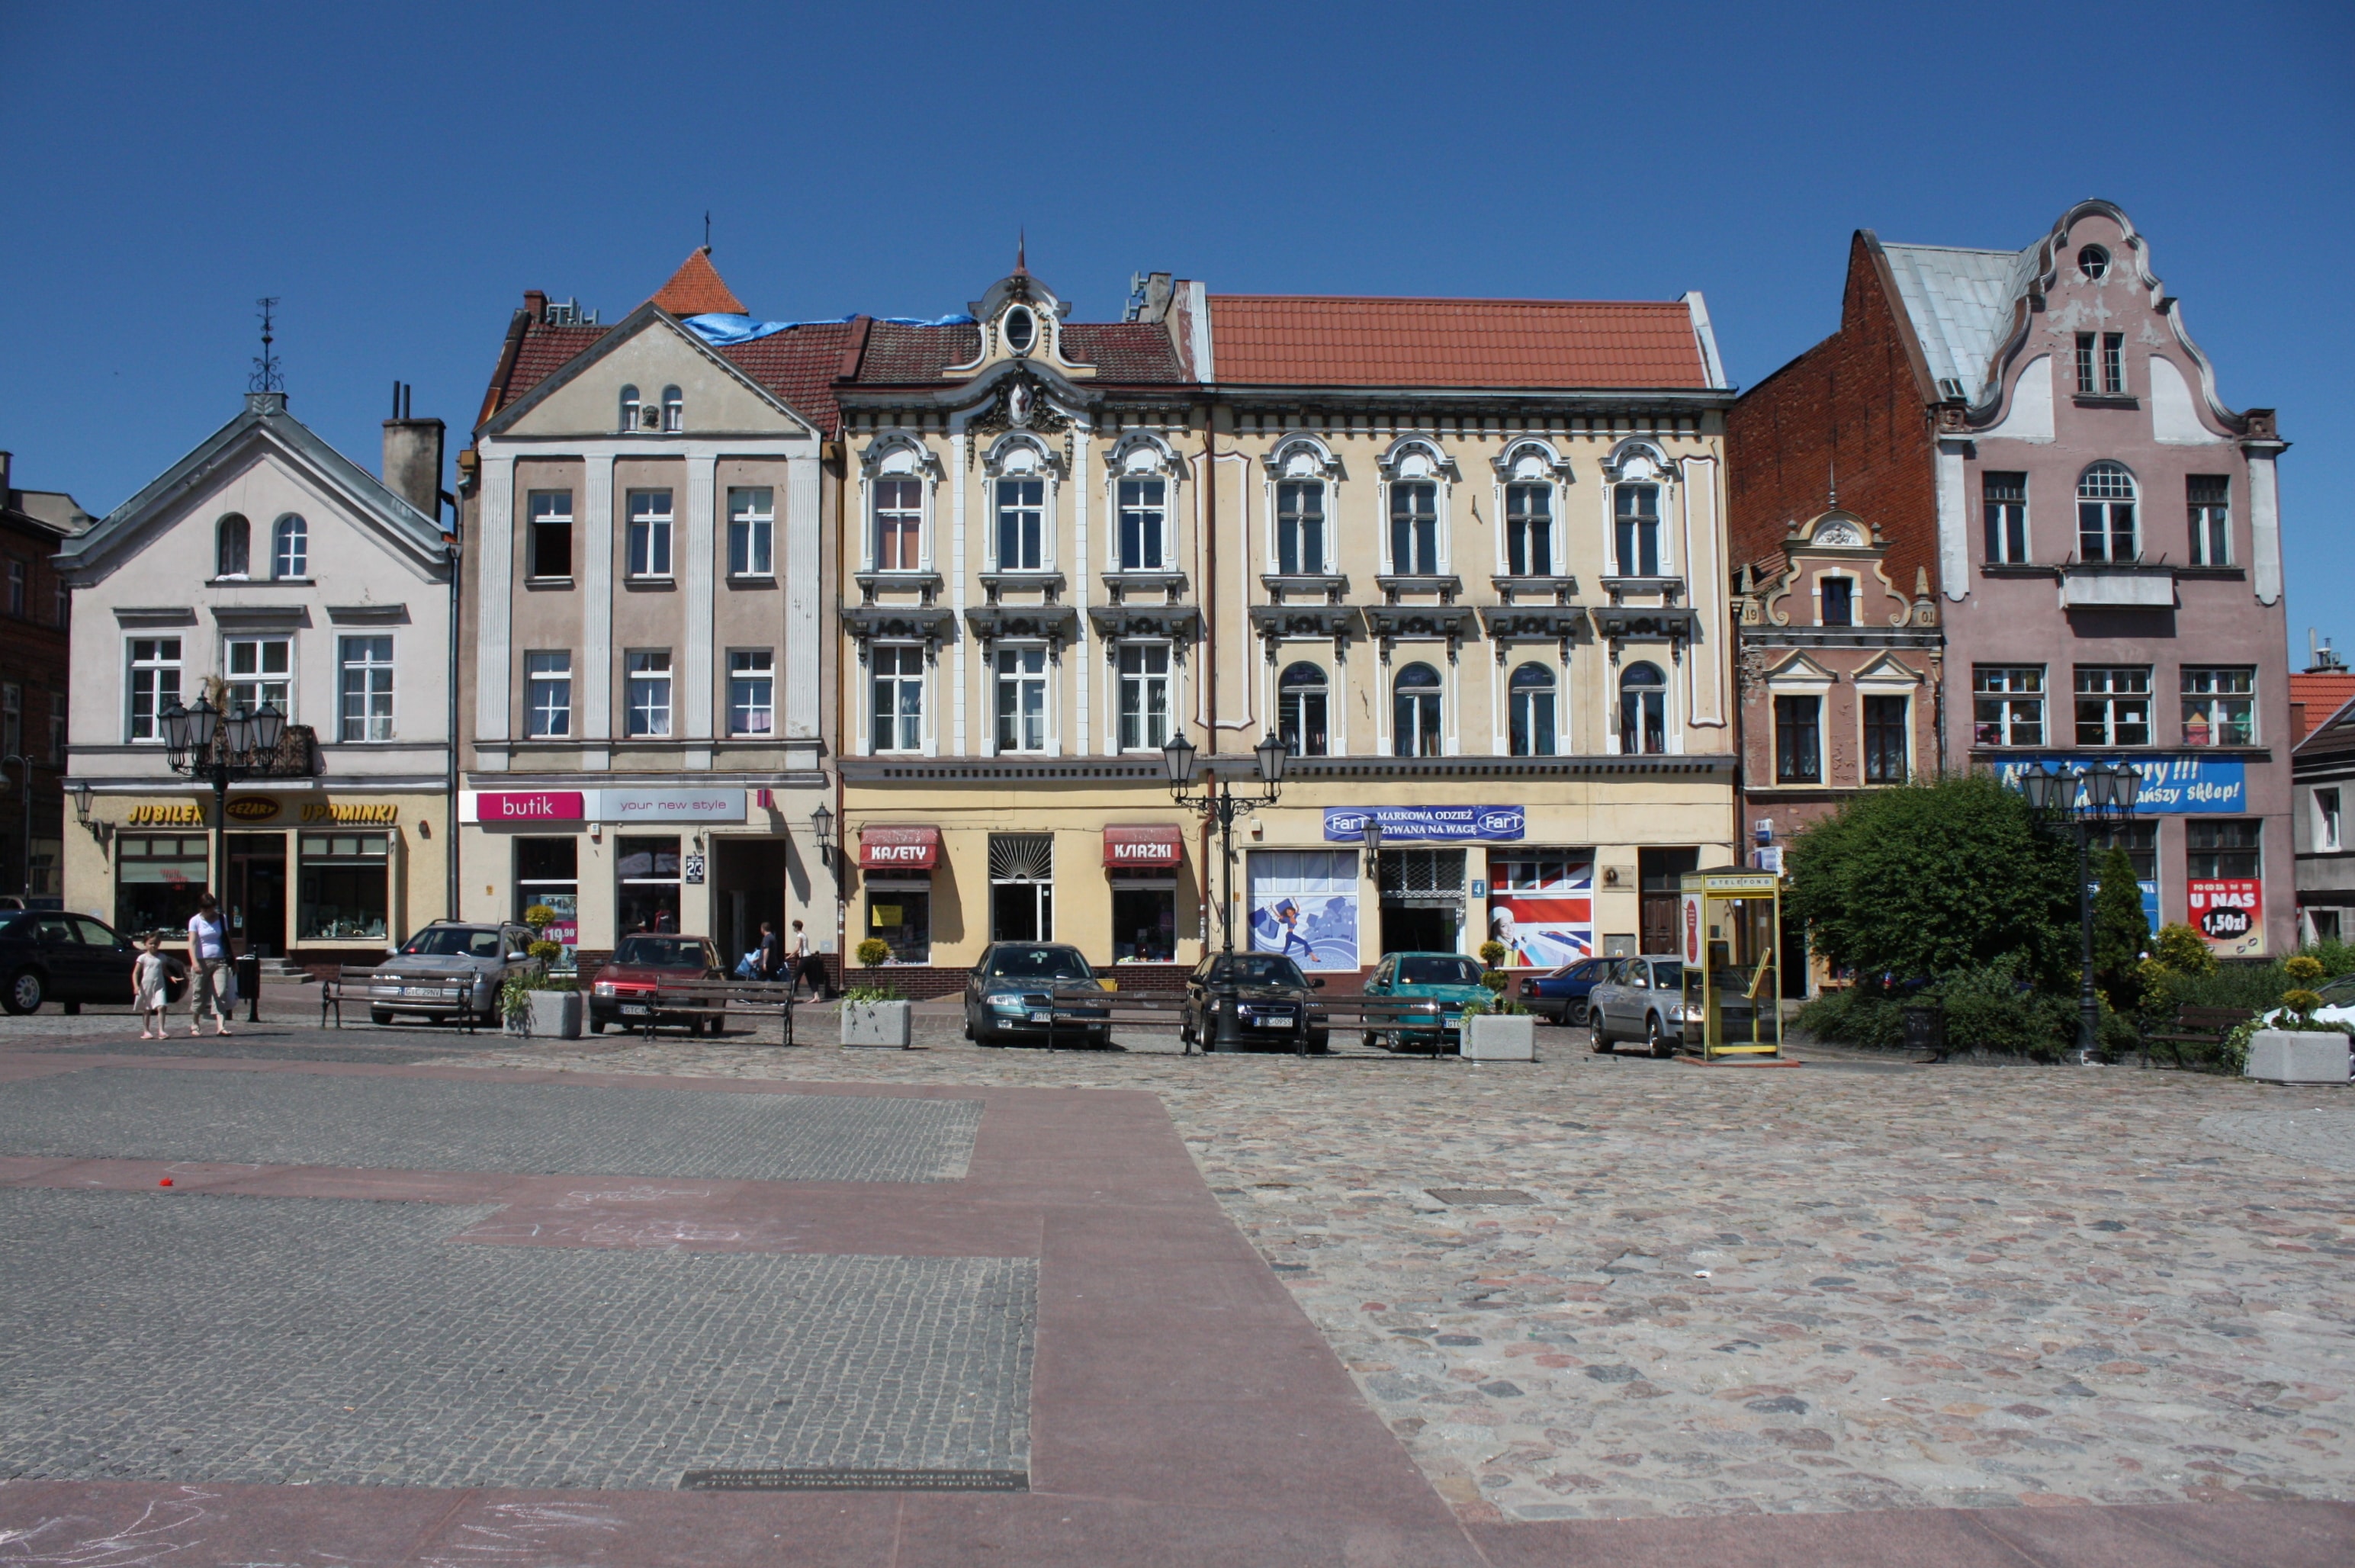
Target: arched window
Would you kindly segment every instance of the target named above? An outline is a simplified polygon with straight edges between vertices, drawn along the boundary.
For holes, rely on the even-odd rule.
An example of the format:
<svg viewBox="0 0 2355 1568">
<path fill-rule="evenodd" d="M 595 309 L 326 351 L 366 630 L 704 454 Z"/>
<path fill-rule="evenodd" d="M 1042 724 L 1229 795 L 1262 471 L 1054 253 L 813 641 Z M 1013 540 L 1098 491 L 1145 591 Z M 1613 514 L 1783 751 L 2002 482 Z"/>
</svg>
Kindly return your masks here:
<svg viewBox="0 0 2355 1568">
<path fill-rule="evenodd" d="M 245 516 L 232 513 L 221 517 L 217 528 L 217 578 L 247 578 L 250 574 L 250 528 Z"/>
<path fill-rule="evenodd" d="M 683 431 L 683 396 L 680 389 L 675 385 L 664 389 L 662 407 L 662 430 L 666 432 L 679 432 Z"/>
<path fill-rule="evenodd" d="M 639 390 L 634 385 L 625 385 L 621 389 L 619 427 L 623 433 L 638 430 L 641 416 L 642 405 Z"/>
<path fill-rule="evenodd" d="M 1556 753 L 1556 679 L 1553 671 L 1538 663 L 1526 663 L 1514 669 L 1508 683 L 1510 752 L 1514 756 L 1541 756 Z"/>
<path fill-rule="evenodd" d="M 1420 662 L 1409 665 L 1397 675 L 1394 683 L 1394 754 L 1401 757 L 1439 756 L 1443 751 L 1442 708 L 1442 680 L 1433 667 Z"/>
<path fill-rule="evenodd" d="M 2121 464 L 2106 460 L 2091 464 L 2081 476 L 2078 490 L 2081 559 L 2086 561 L 2133 562 L 2137 556 L 2136 513 L 2137 486 L 2131 473 Z"/>
<path fill-rule="evenodd" d="M 1646 661 L 1628 667 L 1621 677 L 1620 724 L 1620 751 L 1627 754 L 1658 754 L 1667 751 L 1667 683 L 1661 669 Z"/>
<path fill-rule="evenodd" d="M 280 517 L 274 526 L 273 533 L 272 577 L 278 579 L 300 579 L 308 576 L 307 521 L 298 514 L 289 513 Z"/>
<path fill-rule="evenodd" d="M 1301 661 L 1284 668 L 1279 679 L 1279 731 L 1295 755 L 1319 756 L 1328 754 L 1328 680 L 1325 670 L 1315 665 Z"/>
</svg>

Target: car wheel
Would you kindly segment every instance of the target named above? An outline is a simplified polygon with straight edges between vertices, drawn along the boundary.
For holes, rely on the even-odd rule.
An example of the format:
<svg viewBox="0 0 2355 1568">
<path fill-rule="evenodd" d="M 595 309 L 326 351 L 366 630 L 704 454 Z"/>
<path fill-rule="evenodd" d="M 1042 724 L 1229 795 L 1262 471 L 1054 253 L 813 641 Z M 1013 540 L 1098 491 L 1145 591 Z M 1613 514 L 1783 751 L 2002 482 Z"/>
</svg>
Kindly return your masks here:
<svg viewBox="0 0 2355 1568">
<path fill-rule="evenodd" d="M 37 970 L 28 967 L 19 971 L 9 980 L 5 994 L 0 994 L 0 1003 L 10 1015 L 25 1015 L 37 1012 L 47 996 L 46 979 Z"/>
<path fill-rule="evenodd" d="M 1330 1045 L 1330 1030 L 1316 1030 L 1310 1033 L 1308 1050 L 1315 1054 L 1322 1054 L 1329 1052 Z"/>
<path fill-rule="evenodd" d="M 585 1020 L 584 1027 L 587 1033 L 591 1035 L 602 1035 L 606 1026 L 604 1020 L 591 1016 Z"/>
<path fill-rule="evenodd" d="M 969 1042 L 976 1042 L 978 1038 L 970 1014 L 964 1016 L 963 1029 L 963 1038 Z"/>
<path fill-rule="evenodd" d="M 1370 1050 L 1380 1048 L 1380 1037 L 1376 1031 L 1366 1031 L 1363 1037 L 1363 1041 L 1366 1048 Z"/>
<path fill-rule="evenodd" d="M 1591 1024 L 1591 1011 L 1583 1003 L 1574 1003 L 1566 1006 L 1561 1016 L 1564 1027 L 1577 1027 Z"/>
<path fill-rule="evenodd" d="M 372 1023 L 380 1026 L 391 1025 L 394 1016 L 389 1010 L 370 1008 L 370 1019 Z"/>
<path fill-rule="evenodd" d="M 1676 1054 L 1677 1041 L 1667 1034 L 1660 1015 L 1653 1014 L 1647 1019 L 1646 1040 L 1650 1055 L 1657 1059 L 1668 1059 Z"/>
<path fill-rule="evenodd" d="M 1178 1031 L 1182 1046 L 1190 1047 L 1196 1043 L 1197 1034 L 1190 1011 L 1181 1011 Z"/>
<path fill-rule="evenodd" d="M 1113 1030 L 1109 1025 L 1091 1031 L 1090 1037 L 1092 1047 L 1098 1050 L 1110 1050 L 1113 1043 Z"/>
</svg>

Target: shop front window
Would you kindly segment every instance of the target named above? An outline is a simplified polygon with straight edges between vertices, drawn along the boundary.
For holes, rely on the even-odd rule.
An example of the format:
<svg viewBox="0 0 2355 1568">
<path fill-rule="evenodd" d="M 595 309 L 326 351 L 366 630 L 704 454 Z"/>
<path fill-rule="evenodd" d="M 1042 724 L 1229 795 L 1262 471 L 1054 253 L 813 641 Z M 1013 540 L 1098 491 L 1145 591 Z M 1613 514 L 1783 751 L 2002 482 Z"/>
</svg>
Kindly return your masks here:
<svg viewBox="0 0 2355 1568">
<path fill-rule="evenodd" d="M 1167 963 L 1175 961 L 1177 929 L 1175 879 L 1168 886 L 1114 887 L 1112 892 L 1114 950 L 1114 963 Z"/>
<path fill-rule="evenodd" d="M 132 937 L 154 930 L 185 940 L 185 928 L 208 884 L 208 839 L 202 835 L 132 835 L 119 836 L 116 841 L 117 884 L 114 923 L 116 929 Z"/>
<path fill-rule="evenodd" d="M 558 944 L 563 950 L 557 967 L 573 967 L 578 939 L 578 838 L 567 837 L 527 837 L 515 839 L 516 920 L 522 922 L 527 912 L 538 905 L 553 911 L 557 917 L 543 929 L 542 939 Z"/>
<path fill-rule="evenodd" d="M 868 892 L 866 937 L 883 941 L 890 947 L 891 963 L 923 964 L 930 962 L 930 889 L 869 886 Z"/>
<path fill-rule="evenodd" d="M 299 835 L 298 941 L 384 940 L 388 934 L 389 912 L 389 836 L 381 833 L 305 833 Z"/>
<path fill-rule="evenodd" d="M 677 933 L 680 928 L 680 839 L 674 837 L 622 837 L 617 840 L 616 932 L 623 934 L 645 932 Z"/>
</svg>

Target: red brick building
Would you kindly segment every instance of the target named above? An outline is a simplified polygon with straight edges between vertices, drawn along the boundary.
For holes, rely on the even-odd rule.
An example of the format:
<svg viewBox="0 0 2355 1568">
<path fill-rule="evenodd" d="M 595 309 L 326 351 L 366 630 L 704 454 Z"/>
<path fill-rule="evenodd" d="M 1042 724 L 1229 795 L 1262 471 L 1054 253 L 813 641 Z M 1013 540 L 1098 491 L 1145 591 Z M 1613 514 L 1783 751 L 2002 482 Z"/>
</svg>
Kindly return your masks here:
<svg viewBox="0 0 2355 1568">
<path fill-rule="evenodd" d="M 0 451 L 0 894 L 54 900 L 61 894 L 62 785 L 67 738 L 69 597 L 50 561 L 61 543 L 88 528 L 94 519 L 66 493 L 15 488 L 10 453 Z"/>
</svg>

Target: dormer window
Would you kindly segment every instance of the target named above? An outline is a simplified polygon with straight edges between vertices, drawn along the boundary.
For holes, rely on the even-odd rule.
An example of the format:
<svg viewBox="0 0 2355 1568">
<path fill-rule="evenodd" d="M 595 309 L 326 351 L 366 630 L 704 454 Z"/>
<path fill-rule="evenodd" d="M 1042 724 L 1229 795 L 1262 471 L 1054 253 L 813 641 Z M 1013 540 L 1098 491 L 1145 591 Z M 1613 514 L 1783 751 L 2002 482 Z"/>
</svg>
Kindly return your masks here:
<svg viewBox="0 0 2355 1568">
<path fill-rule="evenodd" d="M 1854 624 L 1854 580 L 1847 576 L 1827 576 L 1818 579 L 1821 597 L 1820 624 L 1828 627 L 1846 627 Z"/>
<path fill-rule="evenodd" d="M 2077 267 L 2088 282 L 2100 283 L 2105 277 L 2110 266 L 2110 255 L 2102 246 L 2090 244 L 2082 248 L 2077 254 Z"/>
<path fill-rule="evenodd" d="M 683 396 L 680 389 L 675 385 L 664 389 L 661 413 L 661 429 L 666 432 L 676 433 L 683 431 Z"/>
<path fill-rule="evenodd" d="M 638 429 L 642 409 L 642 401 L 638 389 L 634 385 L 625 385 L 620 391 L 620 407 L 619 428 L 623 432 L 632 432 Z"/>
<path fill-rule="evenodd" d="M 217 560 L 216 577 L 223 579 L 243 579 L 250 576 L 250 528 L 249 521 L 243 515 L 232 513 L 222 517 L 217 527 Z"/>
<path fill-rule="evenodd" d="M 1002 329 L 1005 342 L 1009 352 L 1018 357 L 1028 355 L 1035 346 L 1038 334 L 1038 324 L 1035 315 L 1028 308 L 1018 305 L 1008 310 L 1003 319 Z"/>
</svg>

